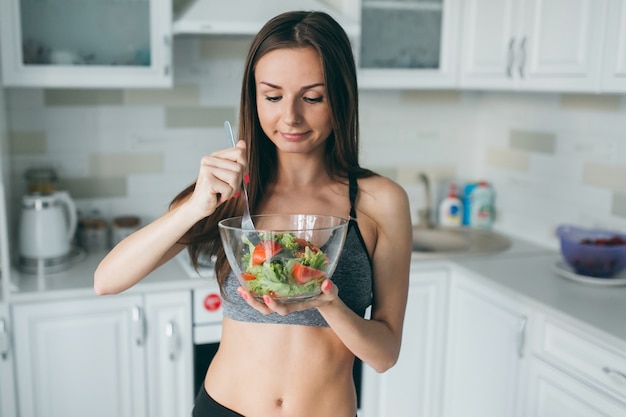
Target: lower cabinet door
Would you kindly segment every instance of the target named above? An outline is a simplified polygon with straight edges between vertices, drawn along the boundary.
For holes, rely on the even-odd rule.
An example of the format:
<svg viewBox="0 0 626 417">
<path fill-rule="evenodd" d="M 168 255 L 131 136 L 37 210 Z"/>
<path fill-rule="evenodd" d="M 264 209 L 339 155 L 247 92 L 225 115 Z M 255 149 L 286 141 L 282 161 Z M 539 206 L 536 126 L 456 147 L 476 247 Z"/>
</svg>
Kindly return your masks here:
<svg viewBox="0 0 626 417">
<path fill-rule="evenodd" d="M 107 297 L 13 305 L 16 374 L 19 410 L 22 417 L 146 417 L 145 338 L 145 322 L 142 297 L 138 295 Z"/>
<path fill-rule="evenodd" d="M 384 373 L 378 374 L 366 367 L 364 374 L 363 406 L 359 417 L 431 417 L 440 415 L 443 365 L 446 297 L 448 275 L 447 270 L 412 273 L 405 318 L 401 351 L 396 365 Z"/>
<path fill-rule="evenodd" d="M 191 291 L 170 292 L 146 294 L 145 298 L 146 316 L 147 320 L 148 390 L 149 417 L 157 417 L 190 416 L 193 405 L 194 396 L 193 375 L 193 343 L 191 311 Z"/>
<path fill-rule="evenodd" d="M 529 393 L 527 417 L 626 417 L 626 405 L 616 400 L 597 389 L 557 369 L 537 358 L 533 358 L 530 363 L 529 376 Z"/>
<path fill-rule="evenodd" d="M 17 416 L 15 392 L 14 373 L 13 363 L 14 351 L 12 347 L 12 327 L 9 318 L 8 306 L 0 302 L 0 417 L 13 417 Z"/>
<path fill-rule="evenodd" d="M 507 299 L 503 294 L 494 291 L 460 275 L 452 277 L 449 325 L 448 329 L 444 413 L 444 417 L 505 417 L 524 416 L 523 405 L 518 402 L 524 386 L 524 361 L 525 353 L 524 344 L 527 313 L 512 300 Z"/>
</svg>

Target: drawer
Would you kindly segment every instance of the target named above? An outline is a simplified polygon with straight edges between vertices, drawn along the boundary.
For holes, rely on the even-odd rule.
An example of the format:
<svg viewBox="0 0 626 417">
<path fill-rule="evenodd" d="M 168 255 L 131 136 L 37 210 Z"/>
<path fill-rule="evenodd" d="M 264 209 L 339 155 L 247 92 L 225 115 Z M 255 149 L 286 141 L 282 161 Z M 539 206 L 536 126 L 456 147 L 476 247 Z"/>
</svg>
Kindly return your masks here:
<svg viewBox="0 0 626 417">
<path fill-rule="evenodd" d="M 538 327 L 540 332 L 539 355 L 571 374 L 576 375 L 584 381 L 592 381 L 596 384 L 606 388 L 623 399 L 626 399 L 626 352 L 574 327 L 546 317 Z"/>
</svg>

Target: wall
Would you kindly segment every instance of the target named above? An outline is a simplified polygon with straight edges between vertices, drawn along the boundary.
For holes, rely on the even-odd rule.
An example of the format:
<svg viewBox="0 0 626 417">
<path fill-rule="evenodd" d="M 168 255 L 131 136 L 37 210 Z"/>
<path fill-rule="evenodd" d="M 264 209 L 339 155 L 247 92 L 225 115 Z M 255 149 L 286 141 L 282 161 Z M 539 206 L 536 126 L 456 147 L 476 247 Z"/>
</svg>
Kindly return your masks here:
<svg viewBox="0 0 626 417">
<path fill-rule="evenodd" d="M 365 91 L 361 93 L 362 163 L 398 181 L 408 190 L 414 213 L 424 200 L 415 175 L 421 169 L 429 173 L 439 198 L 449 181 L 463 182 L 485 178 L 493 183 L 497 193 L 498 229 L 543 244 L 554 246 L 553 227 L 562 222 L 626 230 L 626 104 L 625 96 L 443 91 Z M 29 167 L 52 166 L 58 169 L 62 187 L 70 190 L 84 215 L 96 207 L 108 218 L 124 214 L 138 214 L 146 222 L 162 213 L 175 193 L 194 180 L 201 155 L 228 146 L 222 125 L 226 118 L 236 123 L 242 64 L 249 38 L 183 37 L 175 40 L 175 88 L 171 90 L 65 90 L 7 89 L 8 113 L 12 159 L 14 217 L 24 188 L 23 173 Z"/>
</svg>

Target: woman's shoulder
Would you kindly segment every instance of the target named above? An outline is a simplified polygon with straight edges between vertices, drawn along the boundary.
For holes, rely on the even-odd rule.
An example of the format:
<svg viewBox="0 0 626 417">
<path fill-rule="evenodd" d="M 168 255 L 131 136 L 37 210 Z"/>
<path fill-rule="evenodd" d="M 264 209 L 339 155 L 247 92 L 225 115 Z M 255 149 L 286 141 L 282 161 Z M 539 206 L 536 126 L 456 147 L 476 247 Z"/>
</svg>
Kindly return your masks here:
<svg viewBox="0 0 626 417">
<path fill-rule="evenodd" d="M 364 194 L 369 195 L 375 198 L 382 197 L 391 197 L 402 198 L 407 195 L 404 188 L 396 182 L 390 178 L 382 175 L 373 175 L 368 177 L 360 178 L 357 180 L 359 191 Z"/>
<path fill-rule="evenodd" d="M 397 210 L 399 206 L 403 206 L 408 205 L 408 197 L 405 189 L 393 180 L 387 177 L 380 175 L 374 175 L 368 177 L 357 179 L 359 191 L 361 208 L 369 212 L 380 212 L 388 214 Z"/>
</svg>

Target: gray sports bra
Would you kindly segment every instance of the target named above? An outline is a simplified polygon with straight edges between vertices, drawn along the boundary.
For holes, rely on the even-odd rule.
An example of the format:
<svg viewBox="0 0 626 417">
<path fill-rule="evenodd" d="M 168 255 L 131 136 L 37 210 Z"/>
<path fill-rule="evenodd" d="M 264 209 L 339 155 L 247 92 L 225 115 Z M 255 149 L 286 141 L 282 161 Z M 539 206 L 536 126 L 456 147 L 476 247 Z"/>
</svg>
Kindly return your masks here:
<svg viewBox="0 0 626 417">
<path fill-rule="evenodd" d="M 357 314 L 364 318 L 366 309 L 371 305 L 373 286 L 373 273 L 371 260 L 358 226 L 354 204 L 358 190 L 356 179 L 349 177 L 351 212 L 345 243 L 336 268 L 331 279 L 338 288 L 339 296 L 346 305 Z M 290 324 L 327 327 L 329 326 L 316 308 L 295 312 L 284 316 L 274 313 L 267 315 L 263 315 L 248 305 L 236 291 L 240 285 L 234 274 L 230 272 L 224 281 L 223 288 L 225 298 L 223 302 L 223 312 L 225 316 L 238 321 L 262 323 Z"/>
</svg>

